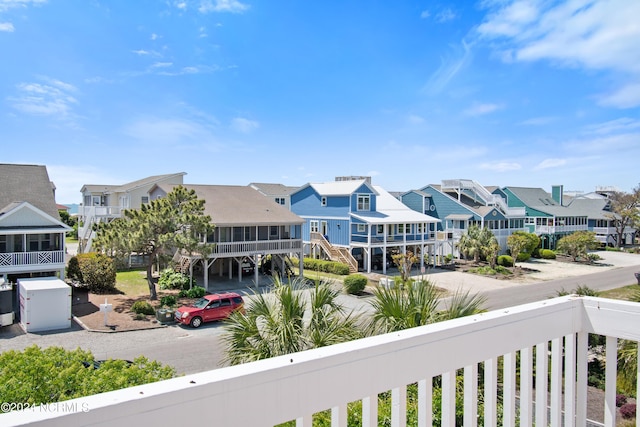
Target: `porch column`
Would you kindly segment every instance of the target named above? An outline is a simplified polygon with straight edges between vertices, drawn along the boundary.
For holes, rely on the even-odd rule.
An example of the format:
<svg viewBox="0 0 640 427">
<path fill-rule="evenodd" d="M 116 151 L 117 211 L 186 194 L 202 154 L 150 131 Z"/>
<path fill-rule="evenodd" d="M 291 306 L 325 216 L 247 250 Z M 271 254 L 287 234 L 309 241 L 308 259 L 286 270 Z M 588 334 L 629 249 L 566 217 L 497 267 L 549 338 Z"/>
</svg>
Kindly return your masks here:
<svg viewBox="0 0 640 427">
<path fill-rule="evenodd" d="M 232 258 L 228 258 L 229 262 L 228 269 L 228 278 L 231 279 L 232 279 L 232 269 L 233 265 Z"/>
<path fill-rule="evenodd" d="M 383 242 L 382 261 L 383 274 L 387 275 L 386 274 L 386 270 L 387 258 L 386 260 L 387 254 L 387 236 L 389 224 L 384 224 Z"/>
<path fill-rule="evenodd" d="M 367 224 L 368 231 L 367 236 L 367 251 L 366 258 L 363 255 L 363 261 L 364 263 L 366 259 L 366 268 L 367 273 L 371 273 L 371 240 L 372 228 L 371 224 Z"/>
</svg>

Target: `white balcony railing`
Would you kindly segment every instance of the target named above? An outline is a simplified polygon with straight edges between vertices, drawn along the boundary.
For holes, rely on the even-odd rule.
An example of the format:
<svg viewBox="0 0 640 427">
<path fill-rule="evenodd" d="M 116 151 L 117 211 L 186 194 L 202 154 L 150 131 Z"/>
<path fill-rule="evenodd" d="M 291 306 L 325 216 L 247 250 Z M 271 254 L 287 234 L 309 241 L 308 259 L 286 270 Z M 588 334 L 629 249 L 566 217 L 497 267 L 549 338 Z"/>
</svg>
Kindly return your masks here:
<svg viewBox="0 0 640 427">
<path fill-rule="evenodd" d="M 100 217 L 111 218 L 115 218 L 121 216 L 124 209 L 118 206 L 82 206 L 79 210 L 79 216 L 83 218 L 83 220 L 86 218 L 93 218 Z"/>
<path fill-rule="evenodd" d="M 60 264 L 64 265 L 65 260 L 64 251 L 60 250 L 56 251 L 21 252 L 4 253 L 0 253 L 0 271 L 2 271 L 4 267 L 17 268 L 15 267 L 38 266 L 43 266 L 56 264 Z"/>
<path fill-rule="evenodd" d="M 442 385 L 441 402 L 442 426 L 455 426 L 456 396 L 463 401 L 464 426 L 475 426 L 478 418 L 483 419 L 485 426 L 544 426 L 587 426 L 587 409 L 601 411 L 606 426 L 614 427 L 616 415 L 616 357 L 617 339 L 640 340 L 640 304 L 596 298 L 568 296 L 494 311 L 469 317 L 246 364 L 204 372 L 155 383 L 64 402 L 58 407 L 37 408 L 0 415 L 0 426 L 37 423 L 41 426 L 185 425 L 200 424 L 205 420 L 217 426 L 272 426 L 294 419 L 297 426 L 311 427 L 312 414 L 325 410 L 331 410 L 332 426 L 347 426 L 348 402 L 362 401 L 362 426 L 376 426 L 378 421 L 378 393 L 391 391 L 391 426 L 405 426 L 407 418 L 407 386 L 417 387 L 417 426 L 432 426 L 432 378 L 439 377 Z M 606 390 L 603 407 L 588 409 L 587 388 L 588 337 L 590 333 L 606 335 Z M 464 372 L 464 387 L 456 387 L 456 373 Z M 478 404 L 479 396 L 483 396 L 483 405 Z M 484 372 L 482 383 L 478 371 Z"/>
<path fill-rule="evenodd" d="M 239 255 L 249 255 L 259 253 L 285 253 L 293 251 L 299 251 L 302 247 L 302 239 L 284 239 L 282 240 L 256 241 L 234 242 L 216 243 L 213 250 L 212 254 Z"/>
</svg>

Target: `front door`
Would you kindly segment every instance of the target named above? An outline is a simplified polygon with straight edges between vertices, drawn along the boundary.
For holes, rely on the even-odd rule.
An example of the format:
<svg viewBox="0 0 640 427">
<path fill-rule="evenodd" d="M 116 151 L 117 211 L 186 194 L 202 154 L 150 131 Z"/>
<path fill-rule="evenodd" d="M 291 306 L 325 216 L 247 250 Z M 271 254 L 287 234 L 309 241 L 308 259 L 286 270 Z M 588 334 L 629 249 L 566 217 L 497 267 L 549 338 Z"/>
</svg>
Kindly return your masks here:
<svg viewBox="0 0 640 427">
<path fill-rule="evenodd" d="M 328 225 L 327 221 L 321 221 L 321 234 L 326 237 L 328 234 Z"/>
</svg>

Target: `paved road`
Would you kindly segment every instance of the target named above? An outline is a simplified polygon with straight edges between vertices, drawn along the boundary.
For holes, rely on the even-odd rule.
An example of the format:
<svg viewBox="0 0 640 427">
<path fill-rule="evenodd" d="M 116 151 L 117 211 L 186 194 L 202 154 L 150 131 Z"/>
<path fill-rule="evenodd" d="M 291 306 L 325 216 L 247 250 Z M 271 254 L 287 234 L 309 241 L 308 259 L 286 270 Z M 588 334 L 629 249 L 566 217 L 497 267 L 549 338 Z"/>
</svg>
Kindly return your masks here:
<svg viewBox="0 0 640 427">
<path fill-rule="evenodd" d="M 18 325 L 0 328 L 0 351 L 12 349 L 20 350 L 34 344 L 44 347 L 56 345 L 69 349 L 81 348 L 92 351 L 97 359 L 117 358 L 132 359 L 140 355 L 175 367 L 178 372 L 187 374 L 220 368 L 223 354 L 220 338 L 223 327 L 221 323 L 205 324 L 197 330 L 179 325 L 174 325 L 163 328 L 149 330 L 118 333 L 99 333 L 85 331 L 76 325 L 70 330 L 45 333 L 24 333 Z M 483 280 L 498 283 L 484 293 L 488 299 L 488 307 L 496 309 L 536 301 L 555 296 L 558 290 L 571 290 L 583 284 L 593 289 L 610 289 L 636 283 L 633 273 L 639 270 L 639 266 L 629 266 L 591 274 L 529 284 L 511 285 L 506 282 L 464 274 L 463 278 L 470 286 Z M 341 295 L 341 301 L 350 307 L 360 311 L 366 311 L 368 307 L 368 299 Z M 435 281 L 445 282 L 444 277 L 454 277 L 457 284 L 460 273 L 439 273 L 433 275 Z"/>
</svg>

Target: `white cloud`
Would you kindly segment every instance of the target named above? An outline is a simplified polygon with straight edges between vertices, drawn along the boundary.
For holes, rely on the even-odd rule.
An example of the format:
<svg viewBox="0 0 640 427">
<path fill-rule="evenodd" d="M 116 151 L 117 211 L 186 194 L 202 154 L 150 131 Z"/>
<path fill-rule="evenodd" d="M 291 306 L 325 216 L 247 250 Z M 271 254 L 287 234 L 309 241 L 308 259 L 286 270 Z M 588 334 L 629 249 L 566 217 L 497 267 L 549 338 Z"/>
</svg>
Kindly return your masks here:
<svg viewBox="0 0 640 427">
<path fill-rule="evenodd" d="M 441 65 L 431 76 L 422 90 L 432 95 L 441 92 L 455 76 L 471 62 L 472 55 L 470 46 L 463 40 L 459 46 L 452 46 L 454 53 L 452 56 L 445 58 L 441 58 Z"/>
<path fill-rule="evenodd" d="M 540 170 L 552 168 L 555 168 L 563 166 L 567 164 L 567 159 L 551 158 L 550 159 L 546 159 L 542 161 L 537 165 L 534 168 L 534 170 Z"/>
<path fill-rule="evenodd" d="M 250 133 L 259 128 L 259 122 L 240 117 L 237 117 L 232 120 L 231 124 L 231 128 L 239 132 L 247 134 Z"/>
<path fill-rule="evenodd" d="M 12 23 L 10 22 L 0 22 L 0 32 L 13 32 L 15 29 Z"/>
<path fill-rule="evenodd" d="M 411 124 L 417 125 L 425 122 L 425 120 L 423 117 L 416 115 L 412 114 L 408 116 L 407 121 Z"/>
<path fill-rule="evenodd" d="M 479 36 L 493 41 L 503 59 L 510 61 L 531 61 L 546 60 L 557 66 L 610 71 L 619 73 L 613 81 L 623 81 L 622 85 L 609 94 L 600 96 L 600 105 L 621 108 L 628 108 L 640 105 L 640 85 L 637 80 L 640 73 L 640 50 L 638 42 L 640 38 L 640 27 L 637 23 L 637 18 L 640 14 L 640 2 L 636 0 L 576 0 L 560 2 L 549 2 L 541 0 L 512 0 L 490 3 L 488 16 L 476 29 Z"/>
<path fill-rule="evenodd" d="M 599 100 L 599 104 L 603 106 L 608 106 L 623 109 L 640 106 L 640 83 L 632 83 L 624 86 L 607 95 L 602 95 Z"/>
<path fill-rule="evenodd" d="M 587 133 L 606 134 L 614 133 L 621 131 L 628 131 L 638 129 L 640 128 L 640 120 L 627 117 L 621 118 L 602 123 L 591 125 L 586 128 Z"/>
<path fill-rule="evenodd" d="M 440 23 L 444 23 L 452 20 L 456 18 L 456 14 L 450 9 L 448 8 L 441 11 L 435 16 L 435 20 Z"/>
<path fill-rule="evenodd" d="M 463 114 L 470 116 L 478 116 L 492 113 L 502 108 L 500 105 L 489 103 L 476 103 L 464 111 Z"/>
<path fill-rule="evenodd" d="M 38 5 L 43 4 L 47 2 L 47 0 L 0 0 L 0 12 L 4 12 L 12 8 L 25 7 L 32 5 Z"/>
<path fill-rule="evenodd" d="M 174 64 L 171 62 L 156 62 L 150 67 L 155 68 L 165 68 L 170 67 Z"/>
<path fill-rule="evenodd" d="M 500 161 L 498 162 L 489 162 L 480 164 L 480 169 L 492 171 L 497 172 L 506 172 L 518 170 L 522 169 L 522 167 L 519 163 L 515 162 Z"/>
<path fill-rule="evenodd" d="M 158 34 L 154 33 L 153 32 L 150 36 L 150 40 L 157 40 L 160 36 Z"/>
<path fill-rule="evenodd" d="M 200 13 L 219 12 L 242 13 L 249 9 L 249 5 L 241 3 L 240 1 L 234 0 L 202 0 L 198 9 Z"/>
<path fill-rule="evenodd" d="M 74 86 L 58 80 L 45 77 L 39 78 L 46 83 L 21 83 L 16 86 L 18 95 L 6 98 L 14 108 L 24 113 L 45 116 L 50 116 L 59 119 L 69 119 L 73 116 L 72 111 L 72 106 L 78 102 L 72 94 L 77 91 Z"/>
<path fill-rule="evenodd" d="M 179 148 L 191 147 L 193 149 L 204 149 L 208 151 L 217 151 L 220 146 L 214 132 L 214 128 L 210 122 L 181 118 L 165 118 L 151 117 L 149 118 L 140 118 L 124 128 L 123 132 L 127 135 L 141 142 L 156 146 L 163 145 L 168 147 Z"/>
<path fill-rule="evenodd" d="M 519 125 L 536 126 L 541 126 L 549 124 L 554 122 L 558 120 L 558 118 L 556 117 L 549 116 L 545 116 L 543 117 L 536 117 L 525 120 L 519 123 Z"/>
<path fill-rule="evenodd" d="M 420 17 L 420 18 L 425 19 L 429 17 L 431 15 L 429 11 L 427 10 L 425 10 L 421 12 Z"/>
</svg>

